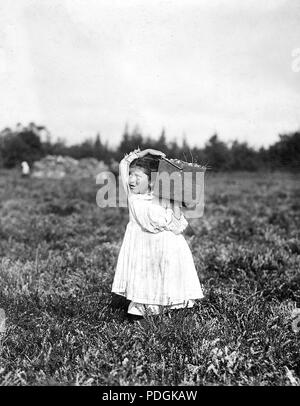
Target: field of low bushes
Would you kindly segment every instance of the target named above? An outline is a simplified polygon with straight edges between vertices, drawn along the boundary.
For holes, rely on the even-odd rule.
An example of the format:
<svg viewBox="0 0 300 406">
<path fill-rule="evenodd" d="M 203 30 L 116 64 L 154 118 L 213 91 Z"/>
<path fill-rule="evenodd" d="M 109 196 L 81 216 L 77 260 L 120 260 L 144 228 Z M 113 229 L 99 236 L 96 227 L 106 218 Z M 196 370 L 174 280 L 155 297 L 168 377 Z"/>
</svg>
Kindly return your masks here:
<svg viewBox="0 0 300 406">
<path fill-rule="evenodd" d="M 127 208 L 98 208 L 96 202 L 97 187 L 95 180 L 57 179 L 23 179 L 13 170 L 1 170 L 0 175 L 0 306 L 6 313 L 6 331 L 0 334 L 0 384 L 5 385 L 300 385 L 300 334 L 295 327 L 295 309 L 300 308 L 300 176 L 284 173 L 207 173 L 205 187 L 205 209 L 203 218 L 191 221 L 185 235 L 192 251 L 205 296 L 193 309 L 185 309 L 147 318 L 147 329 L 129 321 L 126 316 L 128 302 L 110 293 L 117 257 L 128 219 Z"/>
</svg>

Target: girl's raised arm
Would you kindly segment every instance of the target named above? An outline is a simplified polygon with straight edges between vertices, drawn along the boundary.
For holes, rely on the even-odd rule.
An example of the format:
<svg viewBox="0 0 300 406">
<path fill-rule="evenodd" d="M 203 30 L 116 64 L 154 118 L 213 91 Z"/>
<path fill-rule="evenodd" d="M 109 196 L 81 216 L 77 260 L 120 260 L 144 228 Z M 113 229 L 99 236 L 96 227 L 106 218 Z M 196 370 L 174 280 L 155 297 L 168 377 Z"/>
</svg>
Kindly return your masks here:
<svg viewBox="0 0 300 406">
<path fill-rule="evenodd" d="M 125 155 L 123 159 L 120 161 L 119 168 L 119 174 L 121 178 L 123 186 L 125 190 L 126 194 L 130 193 L 129 192 L 129 186 L 128 182 L 129 178 L 129 169 L 131 162 L 140 157 L 140 155 L 139 155 L 141 151 L 139 149 L 135 149 L 135 150 Z"/>
<path fill-rule="evenodd" d="M 119 164 L 119 173 L 121 177 L 122 183 L 127 195 L 129 192 L 129 186 L 128 182 L 129 178 L 129 169 L 131 162 L 135 160 L 136 159 L 141 158 L 149 154 L 163 157 L 166 155 L 162 152 L 154 149 L 146 149 L 142 151 L 138 148 L 128 154 L 126 154 Z"/>
</svg>

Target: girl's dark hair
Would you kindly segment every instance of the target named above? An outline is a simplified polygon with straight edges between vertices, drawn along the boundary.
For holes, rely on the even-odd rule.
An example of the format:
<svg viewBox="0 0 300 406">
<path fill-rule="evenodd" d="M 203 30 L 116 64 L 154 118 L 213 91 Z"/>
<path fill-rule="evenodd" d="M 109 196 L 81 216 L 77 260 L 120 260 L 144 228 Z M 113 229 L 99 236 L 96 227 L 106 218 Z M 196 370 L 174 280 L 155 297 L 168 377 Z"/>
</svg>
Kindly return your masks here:
<svg viewBox="0 0 300 406">
<path fill-rule="evenodd" d="M 134 168 L 136 167 L 141 168 L 148 177 L 149 180 L 151 180 L 151 174 L 157 172 L 158 170 L 160 158 L 161 157 L 148 155 L 146 157 L 140 158 L 135 159 L 130 165 L 130 168 Z"/>
</svg>

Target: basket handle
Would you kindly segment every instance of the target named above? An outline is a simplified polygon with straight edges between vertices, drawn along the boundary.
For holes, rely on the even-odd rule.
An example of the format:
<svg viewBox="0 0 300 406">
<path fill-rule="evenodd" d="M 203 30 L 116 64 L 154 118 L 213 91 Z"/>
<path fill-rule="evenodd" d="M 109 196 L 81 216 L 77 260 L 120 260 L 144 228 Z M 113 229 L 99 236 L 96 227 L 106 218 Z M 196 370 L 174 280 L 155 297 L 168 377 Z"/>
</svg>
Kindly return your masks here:
<svg viewBox="0 0 300 406">
<path fill-rule="evenodd" d="M 168 159 L 164 157 L 161 157 L 161 159 L 165 160 L 167 162 L 181 171 L 182 171 L 182 168 L 181 168 L 174 163 Z"/>
</svg>

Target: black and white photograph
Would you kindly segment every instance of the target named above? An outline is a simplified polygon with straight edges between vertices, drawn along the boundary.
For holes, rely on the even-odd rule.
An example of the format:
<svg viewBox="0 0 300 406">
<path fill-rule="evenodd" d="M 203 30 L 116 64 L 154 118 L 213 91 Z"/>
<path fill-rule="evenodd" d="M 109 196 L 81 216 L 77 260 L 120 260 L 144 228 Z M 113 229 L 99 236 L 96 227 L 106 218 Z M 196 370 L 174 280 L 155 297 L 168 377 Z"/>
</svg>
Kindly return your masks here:
<svg viewBox="0 0 300 406">
<path fill-rule="evenodd" d="M 201 387 L 300 387 L 300 1 L 293 0 L 0 0 L 0 387 L 90 387 L 98 401 L 201 400 Z"/>
</svg>

